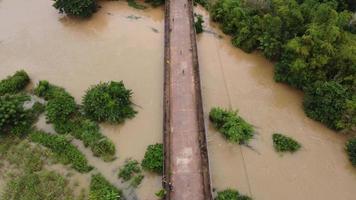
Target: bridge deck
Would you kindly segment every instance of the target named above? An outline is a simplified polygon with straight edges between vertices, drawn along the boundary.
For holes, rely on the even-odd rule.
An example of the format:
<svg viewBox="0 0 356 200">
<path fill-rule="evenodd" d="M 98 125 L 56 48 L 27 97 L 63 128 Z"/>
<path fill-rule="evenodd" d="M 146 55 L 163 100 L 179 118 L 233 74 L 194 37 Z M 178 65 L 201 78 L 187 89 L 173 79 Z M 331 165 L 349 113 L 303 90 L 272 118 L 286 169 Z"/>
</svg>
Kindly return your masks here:
<svg viewBox="0 0 356 200">
<path fill-rule="evenodd" d="M 165 41 L 165 65 L 164 118 L 165 176 L 166 188 L 170 188 L 167 194 L 167 199 L 180 200 L 212 200 L 210 184 L 209 167 L 206 142 L 201 95 L 198 59 L 196 46 L 195 31 L 193 28 L 193 20 L 192 1 L 188 0 L 171 0 L 166 2 Z"/>
</svg>

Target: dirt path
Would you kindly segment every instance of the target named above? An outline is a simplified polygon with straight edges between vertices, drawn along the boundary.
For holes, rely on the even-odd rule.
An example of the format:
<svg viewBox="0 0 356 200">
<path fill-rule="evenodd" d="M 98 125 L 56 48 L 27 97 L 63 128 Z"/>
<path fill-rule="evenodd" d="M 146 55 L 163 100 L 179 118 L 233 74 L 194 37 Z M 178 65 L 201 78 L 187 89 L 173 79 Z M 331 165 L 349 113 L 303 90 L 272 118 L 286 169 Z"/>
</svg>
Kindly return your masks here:
<svg viewBox="0 0 356 200">
<path fill-rule="evenodd" d="M 211 195 L 210 182 L 205 133 L 201 100 L 200 82 L 196 46 L 195 33 L 193 27 L 193 23 L 192 2 L 187 0 L 170 0 L 166 5 L 165 72 L 165 128 L 165 172 L 166 178 L 169 183 L 166 187 L 172 189 L 168 194 L 168 199 L 181 200 L 207 200 L 212 199 Z"/>
</svg>

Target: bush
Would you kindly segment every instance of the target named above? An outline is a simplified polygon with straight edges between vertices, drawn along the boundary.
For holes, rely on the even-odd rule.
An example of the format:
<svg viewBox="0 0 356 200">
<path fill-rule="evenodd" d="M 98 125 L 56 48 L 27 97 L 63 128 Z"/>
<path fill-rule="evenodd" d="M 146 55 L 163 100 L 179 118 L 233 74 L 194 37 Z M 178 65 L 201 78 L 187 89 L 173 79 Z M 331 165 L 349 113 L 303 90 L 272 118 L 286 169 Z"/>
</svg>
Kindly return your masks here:
<svg viewBox="0 0 356 200">
<path fill-rule="evenodd" d="M 137 0 L 127 0 L 129 6 L 135 8 L 135 9 L 139 9 L 142 10 L 148 8 L 146 6 L 141 4 L 137 2 L 135 1 Z"/>
<path fill-rule="evenodd" d="M 346 144 L 346 150 L 348 154 L 350 162 L 351 162 L 353 166 L 356 166 L 356 138 L 353 138 L 349 140 Z"/>
<path fill-rule="evenodd" d="M 58 9 L 60 13 L 66 13 L 67 15 L 71 15 L 81 17 L 89 17 L 97 10 L 98 6 L 96 2 L 96 0 L 55 0 L 55 3 L 52 5 L 57 9 Z"/>
<path fill-rule="evenodd" d="M 251 200 L 253 199 L 249 197 L 244 195 L 238 194 L 240 193 L 236 190 L 230 189 L 226 189 L 226 190 L 218 192 L 217 197 L 216 196 L 215 200 Z"/>
<path fill-rule="evenodd" d="M 26 86 L 30 81 L 30 79 L 28 75 L 25 71 L 21 70 L 22 71 L 17 71 L 14 75 L 10 76 L 7 77 L 7 78 L 0 81 L 0 96 L 4 95 L 5 94 L 14 94 L 19 92 L 25 88 Z"/>
<path fill-rule="evenodd" d="M 121 191 L 109 183 L 103 176 L 99 174 L 94 174 L 96 175 L 92 175 L 91 179 L 89 195 L 89 200 L 119 200 L 124 199 Z"/>
<path fill-rule="evenodd" d="M 153 144 L 155 145 L 150 145 L 148 146 L 144 156 L 144 158 L 141 163 L 142 168 L 146 170 L 160 174 L 164 173 L 163 172 L 163 164 L 164 160 L 163 148 L 163 144 Z"/>
<path fill-rule="evenodd" d="M 307 115 L 309 117 L 325 124 L 329 127 L 335 129 L 340 130 L 346 128 L 342 126 L 342 119 L 346 109 L 346 102 L 349 97 L 347 91 L 343 86 L 338 83 L 331 81 L 333 82 L 317 82 L 312 86 L 307 88 L 305 92 L 304 101 L 304 108 Z"/>
<path fill-rule="evenodd" d="M 153 6 L 154 7 L 160 6 L 164 4 L 165 2 L 165 0 L 145 0 L 145 2 Z"/>
<path fill-rule="evenodd" d="M 124 180 L 125 181 L 127 181 L 131 179 L 136 173 L 140 173 L 141 171 L 140 165 L 139 165 L 138 161 L 130 159 L 128 159 L 127 161 L 126 159 L 124 166 L 120 168 L 118 176 Z"/>
<path fill-rule="evenodd" d="M 9 181 L 7 184 L 4 192 L 1 199 L 6 200 L 39 200 L 70 199 L 74 199 L 74 197 L 71 190 L 68 186 L 68 182 L 65 178 L 53 171 L 41 171 L 37 173 L 26 173 Z"/>
<path fill-rule="evenodd" d="M 79 172 L 88 172 L 92 170 L 92 167 L 88 165 L 88 163 L 85 157 L 75 146 L 70 143 L 66 137 L 59 135 L 51 135 L 42 131 L 33 131 L 30 135 L 30 140 L 34 142 L 38 143 L 48 148 L 54 153 L 55 153 L 60 162 L 64 164 L 71 164 L 72 168 L 73 168 Z"/>
<path fill-rule="evenodd" d="M 160 199 L 164 199 L 167 193 L 165 189 L 162 189 L 158 191 L 154 194 Z"/>
<path fill-rule="evenodd" d="M 131 98 L 132 94 L 131 90 L 126 89 L 122 81 L 118 82 L 110 81 L 112 82 L 103 83 L 93 86 L 87 91 L 83 99 L 83 108 L 86 116 L 92 120 L 100 122 L 107 121 L 111 123 L 120 123 L 125 121 L 125 119 L 134 117 L 136 113 L 132 106 Z"/>
<path fill-rule="evenodd" d="M 274 133 L 272 136 L 274 148 L 279 152 L 295 152 L 301 148 L 301 146 L 298 142 L 291 138 L 278 133 Z"/>
<path fill-rule="evenodd" d="M 212 108 L 209 114 L 210 121 L 213 123 L 214 127 L 218 129 L 218 131 L 224 135 L 228 141 L 235 143 L 243 144 L 245 143 L 252 138 L 254 134 L 254 130 L 252 126 L 239 116 L 238 117 L 237 111 L 231 111 L 225 110 L 221 108 Z"/>
<path fill-rule="evenodd" d="M 198 14 L 194 14 L 194 24 L 196 33 L 198 34 L 203 32 L 203 28 L 202 24 L 204 23 L 203 16 L 199 14 L 197 15 Z"/>
</svg>

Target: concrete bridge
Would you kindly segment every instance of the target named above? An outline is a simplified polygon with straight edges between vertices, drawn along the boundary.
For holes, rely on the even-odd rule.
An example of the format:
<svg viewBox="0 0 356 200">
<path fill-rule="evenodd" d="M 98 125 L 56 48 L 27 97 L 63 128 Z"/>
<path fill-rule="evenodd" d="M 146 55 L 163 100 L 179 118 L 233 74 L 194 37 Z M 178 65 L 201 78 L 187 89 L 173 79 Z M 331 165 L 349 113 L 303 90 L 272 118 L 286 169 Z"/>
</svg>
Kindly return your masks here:
<svg viewBox="0 0 356 200">
<path fill-rule="evenodd" d="M 164 145 L 165 153 L 164 174 L 163 183 L 167 192 L 166 199 L 171 200 L 212 200 L 211 184 L 210 179 L 206 136 L 203 113 L 198 59 L 194 26 L 193 5 L 192 0 L 167 0 L 165 7 L 165 50 L 164 97 Z"/>
</svg>

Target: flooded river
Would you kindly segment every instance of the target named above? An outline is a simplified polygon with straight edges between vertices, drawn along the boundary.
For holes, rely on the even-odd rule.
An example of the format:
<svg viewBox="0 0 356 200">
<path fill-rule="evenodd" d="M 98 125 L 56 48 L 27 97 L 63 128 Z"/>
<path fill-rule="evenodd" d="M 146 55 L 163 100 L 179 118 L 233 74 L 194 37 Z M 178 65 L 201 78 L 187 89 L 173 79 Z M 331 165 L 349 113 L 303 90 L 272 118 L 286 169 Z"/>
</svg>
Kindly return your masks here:
<svg viewBox="0 0 356 200">
<path fill-rule="evenodd" d="M 218 106 L 228 108 L 239 109 L 240 115 L 255 126 L 258 133 L 250 144 L 254 149 L 229 143 L 209 125 L 207 116 L 209 151 L 213 187 L 220 191 L 228 187 L 235 188 L 257 200 L 353 200 L 356 195 L 356 171 L 350 164 L 343 149 L 346 138 L 326 128 L 320 124 L 306 117 L 302 109 L 302 93 L 283 84 L 276 84 L 273 79 L 273 64 L 258 54 L 247 54 L 231 45 L 229 38 L 218 31 L 217 26 L 209 22 L 207 13 L 199 8 L 205 19 L 205 32 L 198 36 L 198 49 L 201 71 L 203 98 L 206 116 L 211 107 Z M 113 140 L 117 147 L 118 159 L 110 163 L 106 163 L 96 157 L 78 141 L 73 141 L 87 156 L 91 165 L 95 166 L 109 181 L 118 186 L 124 187 L 117 177 L 118 169 L 125 159 L 130 157 L 141 160 L 148 145 L 162 141 L 163 44 L 163 13 L 162 8 L 141 11 L 128 7 L 126 2 L 100 2 L 102 8 L 89 20 L 80 20 L 72 19 L 60 14 L 51 6 L 52 0 L 0 0 L 0 79 L 16 71 L 25 68 L 35 84 L 42 78 L 65 88 L 79 101 L 88 87 L 101 81 L 123 80 L 126 86 L 134 91 L 133 101 L 137 104 L 138 115 L 122 125 L 101 124 L 102 132 Z M 298 153 L 281 155 L 274 151 L 271 136 L 275 132 L 280 132 L 291 136 L 301 142 L 303 147 Z M 142 200 L 155 200 L 154 194 L 161 186 L 161 177 L 145 173 L 145 180 L 132 196 Z M 88 186 L 89 176 L 80 176 L 76 174 L 79 184 Z M 51 129 L 42 117 L 38 125 L 47 130 Z"/>
<path fill-rule="evenodd" d="M 12 74 L 17 70 L 23 69 L 28 72 L 34 84 L 43 79 L 63 87 L 74 96 L 79 104 L 87 88 L 102 81 L 114 80 L 118 81 L 123 80 L 126 86 L 134 92 L 133 98 L 138 114 L 135 118 L 119 126 L 101 124 L 102 131 L 116 144 L 118 159 L 110 163 L 105 163 L 99 159 L 93 157 L 90 151 L 84 148 L 80 142 L 76 142 L 88 157 L 90 164 L 94 166 L 111 182 L 117 186 L 121 185 L 117 175 L 118 169 L 125 159 L 131 157 L 140 161 L 143 157 L 147 145 L 162 142 L 162 132 L 163 52 L 163 27 L 164 17 L 162 8 L 148 9 L 141 11 L 128 7 L 126 2 L 118 1 L 99 2 L 102 7 L 90 20 L 80 20 L 72 19 L 60 14 L 52 6 L 53 0 L 0 0 L 0 79 Z M 161 188 L 160 177 L 152 174 L 145 174 L 145 178 L 137 192 L 138 199 L 147 200 L 155 199 L 154 193 Z M 45 120 L 41 119 L 39 124 L 45 124 Z M 49 131 L 48 126 L 42 126 Z"/>
<path fill-rule="evenodd" d="M 230 38 L 218 31 L 217 24 L 209 23 L 208 14 L 200 9 L 197 11 L 204 15 L 206 23 L 204 27 L 206 31 L 198 36 L 198 50 L 202 82 L 203 99 L 206 115 L 206 121 L 208 125 L 208 113 L 211 107 L 218 106 L 239 110 L 240 115 L 255 126 L 258 133 L 250 143 L 253 149 L 229 143 L 209 125 L 208 134 L 208 143 L 213 187 L 219 190 L 229 187 L 237 189 L 243 193 L 251 195 L 255 200 L 351 200 L 355 199 L 356 171 L 351 165 L 344 151 L 345 137 L 334 132 L 307 117 L 302 110 L 302 93 L 283 84 L 275 83 L 273 79 L 273 64 L 257 53 L 247 54 L 231 45 Z M 303 145 L 302 149 L 293 155 L 289 154 L 281 155 L 273 151 L 272 136 L 273 132 L 280 132 L 293 137 Z"/>
</svg>

